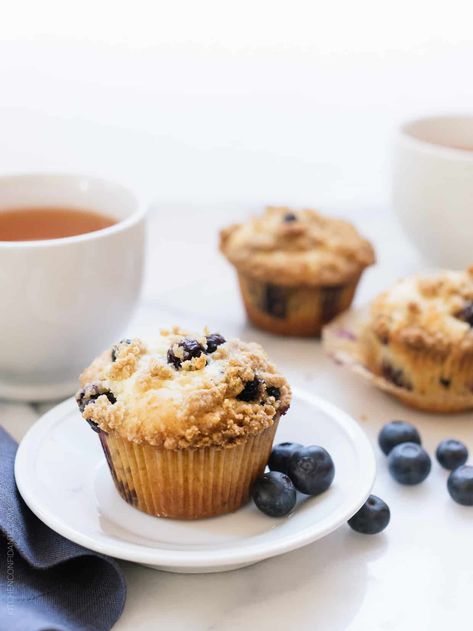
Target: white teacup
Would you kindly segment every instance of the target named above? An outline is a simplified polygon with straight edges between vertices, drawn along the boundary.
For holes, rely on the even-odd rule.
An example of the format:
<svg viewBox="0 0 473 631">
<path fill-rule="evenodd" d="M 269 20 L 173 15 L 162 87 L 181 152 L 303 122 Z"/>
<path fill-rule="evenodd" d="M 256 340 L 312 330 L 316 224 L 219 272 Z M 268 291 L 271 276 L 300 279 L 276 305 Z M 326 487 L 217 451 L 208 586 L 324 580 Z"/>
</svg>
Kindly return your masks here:
<svg viewBox="0 0 473 631">
<path fill-rule="evenodd" d="M 473 231 L 473 116 L 439 116 L 414 120 L 402 126 L 395 147 L 393 182 L 393 205 L 408 236 L 427 259 L 440 266 L 452 268 L 465 268 L 473 263 L 472 235 Z"/>
<path fill-rule="evenodd" d="M 77 390 L 79 374 L 98 353 L 120 337 L 131 316 L 140 292 L 144 257 L 144 210 L 131 192 L 119 185 L 100 179 L 77 175 L 32 174 L 0 177 L 0 210 L 25 207 L 55 206 L 92 210 L 116 218 L 117 223 L 101 230 L 64 238 L 36 241 L 0 241 L 0 398 L 38 401 L 67 396 Z"/>
</svg>

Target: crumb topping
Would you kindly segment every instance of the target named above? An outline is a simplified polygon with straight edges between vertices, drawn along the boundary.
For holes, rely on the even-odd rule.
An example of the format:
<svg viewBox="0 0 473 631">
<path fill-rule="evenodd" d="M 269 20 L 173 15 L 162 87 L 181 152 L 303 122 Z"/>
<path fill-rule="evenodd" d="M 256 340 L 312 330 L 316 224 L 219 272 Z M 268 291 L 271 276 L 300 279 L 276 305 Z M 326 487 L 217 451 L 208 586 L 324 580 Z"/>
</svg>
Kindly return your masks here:
<svg viewBox="0 0 473 631">
<path fill-rule="evenodd" d="M 361 237 L 355 228 L 348 222 L 323 216 L 314 210 L 307 209 L 296 211 L 282 207 L 268 207 L 262 216 L 256 217 L 243 224 L 236 224 L 222 230 L 220 234 L 220 248 L 230 262 L 236 266 L 239 271 L 252 277 L 267 280 L 277 277 L 280 284 L 304 284 L 308 285 L 335 284 L 354 278 L 366 267 L 374 263 L 375 259 L 373 248 L 367 240 Z"/>
<path fill-rule="evenodd" d="M 453 350 L 464 353 L 473 353 L 473 267 L 463 272 L 443 272 L 433 276 L 415 276 L 403 279 L 377 297 L 371 307 L 371 328 L 383 344 L 399 343 L 414 350 L 435 350 L 441 358 L 446 356 Z"/>
<path fill-rule="evenodd" d="M 144 442 L 169 449 L 212 446 L 230 446 L 272 425 L 276 416 L 286 413 L 291 401 L 290 388 L 286 380 L 269 361 L 262 348 L 257 344 L 243 342 L 237 339 L 226 341 L 220 334 L 193 334 L 176 327 L 171 330 L 162 330 L 157 340 L 145 342 L 137 338 L 123 341 L 97 358 L 82 374 L 80 380 L 82 388 L 76 395 L 84 419 L 94 423 L 105 432 L 115 432 L 132 442 Z"/>
</svg>

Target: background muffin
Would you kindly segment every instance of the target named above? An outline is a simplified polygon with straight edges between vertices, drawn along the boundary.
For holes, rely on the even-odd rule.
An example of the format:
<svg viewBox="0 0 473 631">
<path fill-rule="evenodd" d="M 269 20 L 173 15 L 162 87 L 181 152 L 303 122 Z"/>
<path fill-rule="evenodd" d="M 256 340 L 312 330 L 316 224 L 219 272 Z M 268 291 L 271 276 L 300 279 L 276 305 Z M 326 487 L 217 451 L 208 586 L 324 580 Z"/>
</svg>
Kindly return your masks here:
<svg viewBox="0 0 473 631">
<path fill-rule="evenodd" d="M 235 510 L 248 499 L 251 484 L 266 465 L 279 418 L 289 407 L 291 395 L 287 382 L 269 362 L 261 347 L 236 340 L 227 341 L 219 334 L 191 335 L 177 328 L 170 331 L 164 330 L 156 341 L 123 340 L 94 361 L 81 377 L 82 389 L 75 395 L 82 415 L 98 433 L 117 489 L 124 499 L 141 510 L 154 515 L 190 519 L 215 515 Z"/>
<path fill-rule="evenodd" d="M 473 267 L 465 272 L 443 272 L 433 276 L 415 276 L 401 280 L 394 287 L 380 295 L 372 304 L 368 322 L 363 333 L 366 366 L 372 371 L 397 386 L 399 391 L 398 395 L 417 407 L 433 411 L 454 411 L 471 407 L 473 388 Z"/>
<path fill-rule="evenodd" d="M 344 221 L 325 217 L 313 210 L 293 211 L 287 208 L 277 208 L 271 207 L 260 217 L 253 218 L 249 223 L 233 225 L 221 231 L 220 247 L 225 256 L 236 268 L 243 300 L 250 320 L 259 327 L 280 334 L 307 336 L 319 336 L 323 325 L 350 306 L 362 271 L 374 262 L 374 253 L 371 244 L 361 237 L 352 225 Z"/>
</svg>

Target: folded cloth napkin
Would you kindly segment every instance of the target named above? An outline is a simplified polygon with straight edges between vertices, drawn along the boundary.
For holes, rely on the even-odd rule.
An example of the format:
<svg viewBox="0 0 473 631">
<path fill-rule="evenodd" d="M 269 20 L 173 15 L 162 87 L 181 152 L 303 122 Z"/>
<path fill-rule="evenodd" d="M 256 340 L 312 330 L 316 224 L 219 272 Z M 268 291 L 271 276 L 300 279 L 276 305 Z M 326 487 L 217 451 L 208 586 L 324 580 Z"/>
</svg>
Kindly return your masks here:
<svg viewBox="0 0 473 631">
<path fill-rule="evenodd" d="M 120 569 L 113 560 L 79 546 L 57 534 L 38 519 L 25 504 L 16 487 L 14 476 L 14 463 L 17 445 L 11 437 L 0 426 L 0 631 L 101 631 L 110 629 L 122 613 L 126 597 L 126 585 Z"/>
</svg>

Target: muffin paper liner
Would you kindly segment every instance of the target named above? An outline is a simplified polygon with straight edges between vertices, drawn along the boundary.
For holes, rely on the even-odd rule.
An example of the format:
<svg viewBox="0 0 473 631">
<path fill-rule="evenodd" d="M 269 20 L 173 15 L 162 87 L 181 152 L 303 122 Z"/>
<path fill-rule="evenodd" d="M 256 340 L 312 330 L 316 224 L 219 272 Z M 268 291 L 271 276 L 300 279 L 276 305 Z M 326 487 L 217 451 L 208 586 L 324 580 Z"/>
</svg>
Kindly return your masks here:
<svg viewBox="0 0 473 631">
<path fill-rule="evenodd" d="M 442 376 L 445 366 L 433 353 L 419 351 L 415 364 L 416 386 L 428 392 L 424 394 L 397 385 L 380 374 L 376 374 L 368 365 L 366 345 L 363 340 L 363 330 L 368 320 L 369 314 L 369 305 L 358 309 L 354 309 L 340 315 L 322 330 L 323 345 L 326 352 L 339 364 L 347 367 L 380 389 L 394 396 L 410 407 L 431 412 L 457 412 L 473 409 L 473 392 L 463 394 L 447 389 L 439 391 L 436 385 Z M 455 366 L 451 366 L 450 370 L 454 379 L 456 374 L 473 375 L 473 359 L 465 358 Z"/>
<path fill-rule="evenodd" d="M 251 487 L 254 481 L 263 471 L 268 461 L 279 419 L 278 415 L 272 426 L 253 436 L 249 436 L 245 442 L 224 448 L 216 447 L 193 449 L 170 450 L 132 442 L 112 433 L 99 432 L 101 442 L 116 488 L 123 499 L 141 511 L 157 516 L 181 519 L 197 519 L 232 512 L 248 501 Z"/>
<path fill-rule="evenodd" d="M 242 297 L 249 320 L 258 327 L 277 334 L 296 336 L 320 336 L 323 325 L 330 321 L 339 313 L 349 308 L 359 281 L 360 275 L 346 283 L 332 286 L 316 286 L 303 285 L 289 286 L 279 285 L 275 282 L 270 282 L 258 280 L 238 272 L 238 278 Z"/>
</svg>

